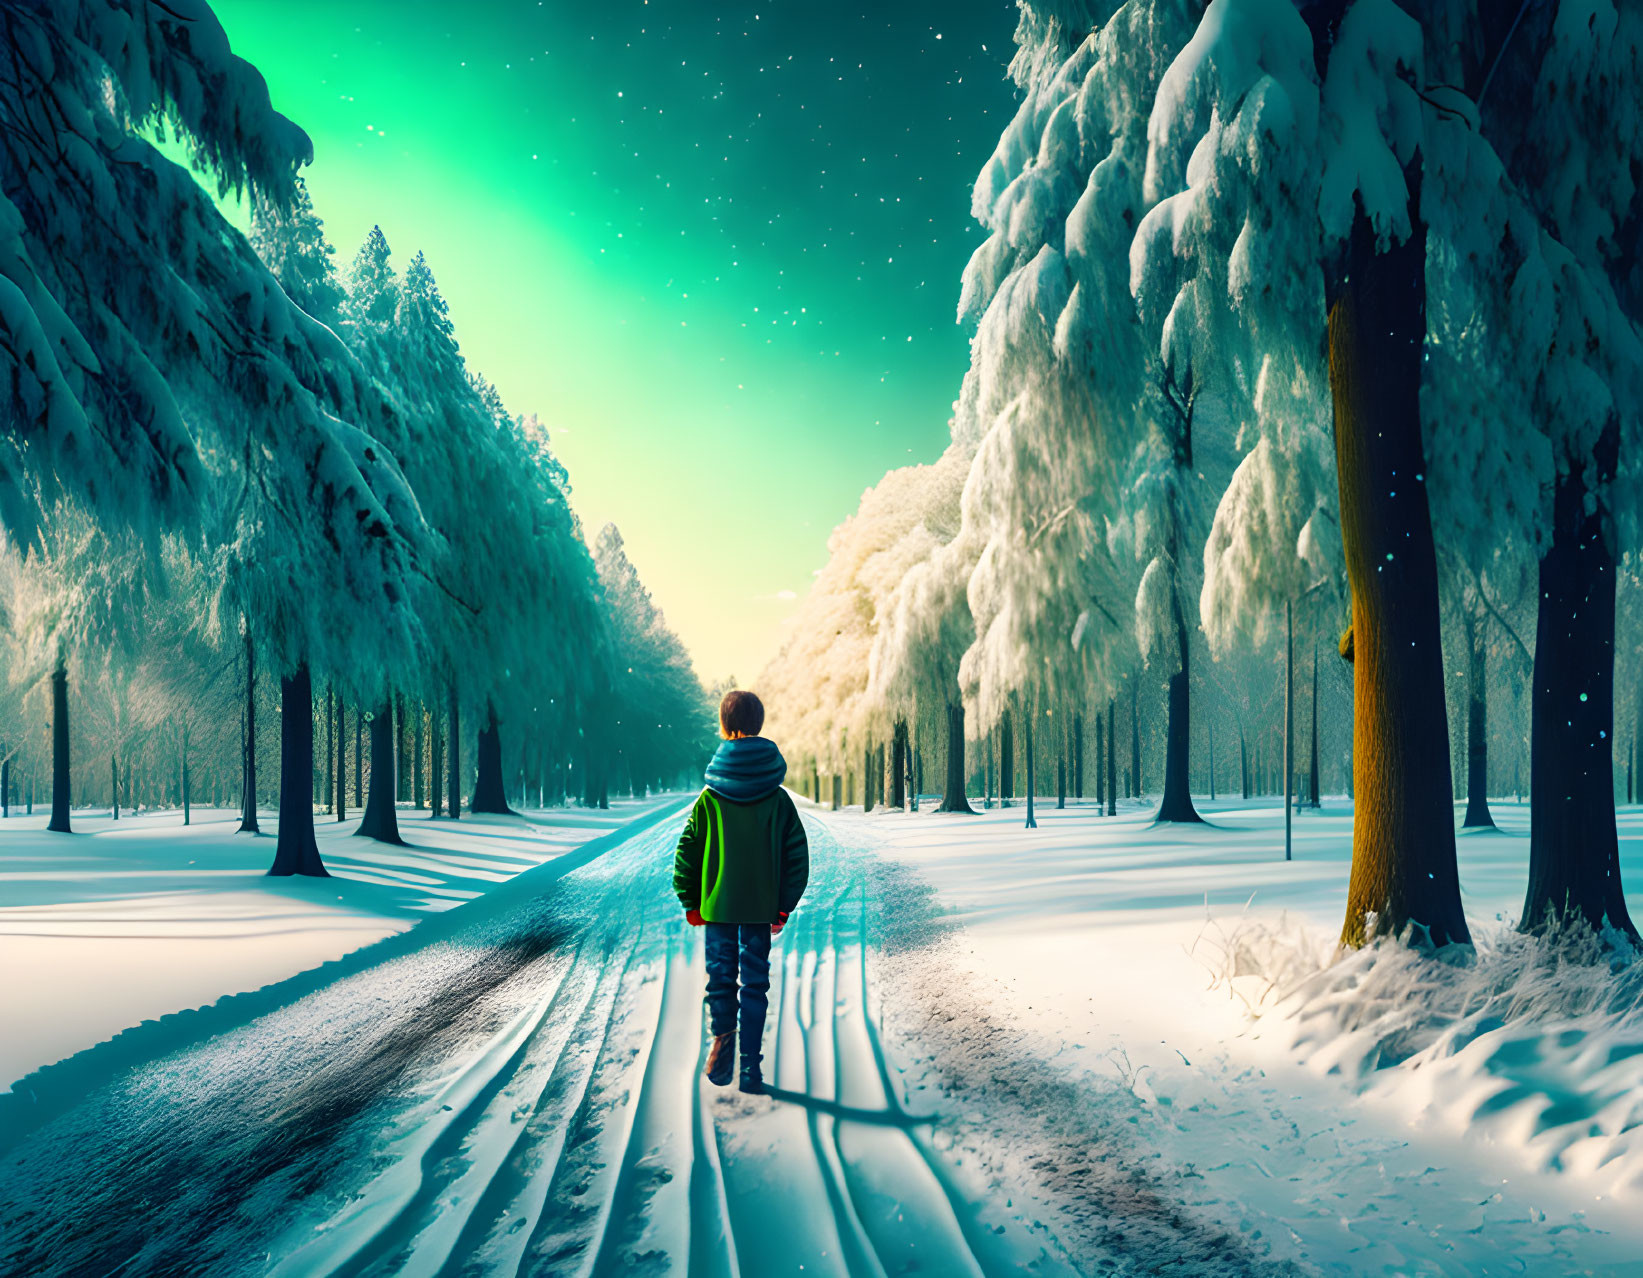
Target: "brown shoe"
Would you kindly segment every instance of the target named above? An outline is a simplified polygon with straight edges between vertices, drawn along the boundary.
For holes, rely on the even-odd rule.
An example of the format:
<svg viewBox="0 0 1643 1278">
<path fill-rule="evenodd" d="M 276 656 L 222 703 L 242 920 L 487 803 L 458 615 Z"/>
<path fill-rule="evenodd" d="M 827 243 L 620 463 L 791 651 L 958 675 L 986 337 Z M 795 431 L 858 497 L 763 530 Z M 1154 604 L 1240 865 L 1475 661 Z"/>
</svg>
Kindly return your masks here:
<svg viewBox="0 0 1643 1278">
<path fill-rule="evenodd" d="M 735 1032 L 732 1032 L 714 1036 L 710 1042 L 704 1071 L 709 1081 L 717 1086 L 727 1086 L 733 1077 L 735 1058 Z"/>
</svg>

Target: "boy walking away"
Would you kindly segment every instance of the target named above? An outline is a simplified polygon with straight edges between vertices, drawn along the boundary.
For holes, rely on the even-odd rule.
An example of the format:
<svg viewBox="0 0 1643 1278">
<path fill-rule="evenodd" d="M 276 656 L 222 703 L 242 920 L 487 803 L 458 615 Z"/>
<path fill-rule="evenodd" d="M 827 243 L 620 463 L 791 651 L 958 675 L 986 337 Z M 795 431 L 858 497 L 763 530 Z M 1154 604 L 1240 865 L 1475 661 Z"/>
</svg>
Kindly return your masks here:
<svg viewBox="0 0 1643 1278">
<path fill-rule="evenodd" d="M 732 690 L 719 707 L 722 742 L 706 771 L 706 784 L 687 821 L 676 850 L 674 887 L 691 925 L 704 927 L 707 970 L 706 1000 L 711 1038 L 705 1073 L 718 1087 L 730 1083 L 735 1055 L 739 988 L 741 1055 L 739 1087 L 744 1093 L 762 1093 L 762 1038 L 768 1003 L 770 946 L 800 901 L 808 879 L 808 844 L 791 796 L 782 787 L 787 765 L 774 743 L 760 736 L 764 720 L 763 703 L 750 691 Z"/>
</svg>

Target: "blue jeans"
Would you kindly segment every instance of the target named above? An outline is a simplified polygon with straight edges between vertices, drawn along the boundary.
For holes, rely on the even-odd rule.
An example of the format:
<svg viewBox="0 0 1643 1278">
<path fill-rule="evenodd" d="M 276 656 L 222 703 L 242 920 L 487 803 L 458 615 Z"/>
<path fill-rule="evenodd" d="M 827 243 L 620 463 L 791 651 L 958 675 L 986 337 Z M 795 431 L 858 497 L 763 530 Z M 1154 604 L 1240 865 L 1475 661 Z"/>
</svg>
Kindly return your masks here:
<svg viewBox="0 0 1643 1278">
<path fill-rule="evenodd" d="M 762 1054 L 762 1038 L 768 1005 L 771 937 L 769 924 L 708 923 L 704 925 L 707 975 L 706 1000 L 710 1031 L 715 1036 L 737 1030 L 738 986 L 740 1019 L 740 1055 L 743 1063 L 759 1064 Z"/>
</svg>

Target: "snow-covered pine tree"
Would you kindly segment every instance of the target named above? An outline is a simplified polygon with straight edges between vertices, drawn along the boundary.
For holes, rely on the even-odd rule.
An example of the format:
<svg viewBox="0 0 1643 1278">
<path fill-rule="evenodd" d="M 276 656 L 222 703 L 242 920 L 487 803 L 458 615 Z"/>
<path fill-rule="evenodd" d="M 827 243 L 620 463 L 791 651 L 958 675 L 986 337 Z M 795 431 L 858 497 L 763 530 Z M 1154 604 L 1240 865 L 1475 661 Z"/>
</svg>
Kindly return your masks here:
<svg viewBox="0 0 1643 1278">
<path fill-rule="evenodd" d="M 1333 399 L 1334 456 L 1343 546 L 1352 590 L 1356 701 L 1354 858 L 1343 937 L 1349 944 L 1411 925 L 1434 946 L 1470 939 L 1459 898 L 1450 797 L 1436 564 L 1420 420 L 1421 359 L 1426 333 L 1426 229 L 1420 200 L 1430 133 L 1447 125 L 1423 104 L 1426 69 L 1422 27 L 1389 0 L 1323 0 L 1300 12 L 1286 0 L 1213 0 L 1162 81 L 1149 117 L 1146 191 L 1152 207 L 1138 230 L 1132 256 L 1136 289 L 1165 359 L 1178 370 L 1252 350 L 1240 380 L 1262 432 L 1273 439 L 1297 425 L 1287 406 L 1327 383 Z M 1286 466 L 1292 483 L 1320 494 L 1290 508 L 1320 499 L 1323 475 Z M 1323 417 L 1315 409 L 1298 414 L 1303 425 Z"/>
<path fill-rule="evenodd" d="M 322 220 L 317 216 L 304 181 L 299 177 L 294 180 L 289 198 L 281 203 L 257 199 L 253 204 L 250 243 L 291 300 L 308 315 L 328 325 L 334 324 L 347 296 L 337 278 L 333 247 L 325 236 Z M 376 239 L 381 239 L 380 229 L 375 231 Z"/>
<path fill-rule="evenodd" d="M 1448 33 L 1480 138 L 1498 158 L 1505 175 L 1495 199 L 1508 205 L 1509 215 L 1489 221 L 1456 221 L 1457 251 L 1500 267 L 1495 286 L 1510 298 L 1509 324 L 1502 333 L 1496 364 L 1499 377 L 1526 387 L 1531 419 L 1550 448 L 1550 473 L 1539 512 L 1537 621 L 1532 692 L 1530 869 L 1522 924 L 1535 930 L 1575 921 L 1637 939 L 1621 883 L 1615 816 L 1613 768 L 1616 580 L 1623 551 L 1637 545 L 1643 453 L 1643 275 L 1638 189 L 1643 166 L 1643 130 L 1636 128 L 1636 86 L 1643 63 L 1643 14 L 1627 3 L 1537 5 L 1515 16 L 1480 5 L 1476 22 Z"/>
<path fill-rule="evenodd" d="M 18 4 L 0 10 L 6 74 L 0 96 L 0 283 L 7 340 L 8 437 L 27 446 L 26 464 L 9 470 L 0 515 L 27 542 L 55 491 L 75 492 L 104 521 L 117 519 L 149 533 L 157 516 L 183 519 L 247 568 L 236 590 L 282 674 L 322 654 L 362 651 L 344 610 L 312 608 L 290 583 L 331 577 L 353 592 L 373 634 L 407 640 L 403 579 L 408 535 L 414 541 L 415 507 L 388 454 L 370 434 L 387 416 L 386 401 L 333 334 L 297 309 L 192 174 L 165 158 L 142 134 L 151 124 L 177 132 L 211 182 L 277 205 L 289 199 L 296 168 L 310 157 L 307 136 L 271 109 L 261 76 L 229 53 L 226 38 L 206 4 L 174 8 L 82 0 L 66 5 Z M 317 850 L 302 835 L 305 807 L 282 824 L 276 871 L 317 867 Z M 309 786 L 287 784 L 281 795 L 306 798 Z"/>
</svg>

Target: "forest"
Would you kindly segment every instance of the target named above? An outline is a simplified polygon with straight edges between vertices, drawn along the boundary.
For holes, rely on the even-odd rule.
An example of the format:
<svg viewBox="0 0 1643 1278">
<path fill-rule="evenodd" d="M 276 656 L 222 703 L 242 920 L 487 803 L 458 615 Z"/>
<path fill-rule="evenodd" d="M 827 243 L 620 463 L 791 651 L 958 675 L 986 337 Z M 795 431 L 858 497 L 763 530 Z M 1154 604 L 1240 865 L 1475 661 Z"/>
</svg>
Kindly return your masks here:
<svg viewBox="0 0 1643 1278">
<path fill-rule="evenodd" d="M 1637 939 L 1619 880 L 1615 801 L 1632 802 L 1643 680 L 1639 674 L 1640 230 L 1637 14 L 1623 6 L 1222 3 L 1208 8 L 1133 0 L 1095 16 L 1055 3 L 1024 3 L 1012 67 L 1022 102 L 975 186 L 973 212 L 989 233 L 964 272 L 958 317 L 976 330 L 944 455 L 885 475 L 838 531 L 791 640 L 763 676 L 816 802 L 905 805 L 909 792 L 940 792 L 946 812 L 1024 797 L 1030 826 L 1036 797 L 1157 795 L 1158 822 L 1198 822 L 1193 794 L 1277 795 L 1316 807 L 1324 787 L 1353 801 L 1352 872 L 1342 940 L 1401 934 L 1434 946 L 1466 942 L 1451 803 L 1468 800 L 1462 828 L 1491 825 L 1488 795 L 1530 796 L 1532 825 L 1521 921 L 1535 931 L 1579 923 L 1629 948 Z"/>
<path fill-rule="evenodd" d="M 417 0 L 8 0 L 0 6 L 0 971 L 0 1274 L 242 1275 L 1160 1275 L 1166 1278 L 1638 1273 L 1643 1222 L 1643 622 L 1643 6 L 1631 0 L 904 0 L 859 11 L 640 2 L 456 7 Z"/>
<path fill-rule="evenodd" d="M 431 267 L 420 252 L 398 269 L 378 228 L 342 270 L 297 170 L 312 157 L 307 135 L 272 109 L 261 75 L 234 55 L 209 9 L 191 5 L 186 22 L 158 6 L 73 5 L 73 19 L 30 5 L 6 11 L 4 191 L 0 206 L 0 320 L 7 395 L 0 574 L 0 811 L 49 806 L 51 831 L 71 832 L 73 807 L 143 810 L 239 805 L 242 831 L 258 831 L 260 806 L 279 811 L 271 874 L 325 875 L 312 822 L 361 816 L 359 835 L 399 843 L 397 803 L 439 818 L 571 802 L 606 808 L 612 789 L 644 795 L 697 772 L 710 749 L 712 708 L 687 654 L 640 580 L 613 525 L 588 542 L 569 502 L 571 484 L 536 416 L 515 414 L 463 356 Z M 227 222 L 222 201 L 240 197 L 251 207 L 249 238 Z M 167 159 L 166 146 L 184 148 L 194 172 Z"/>
</svg>

